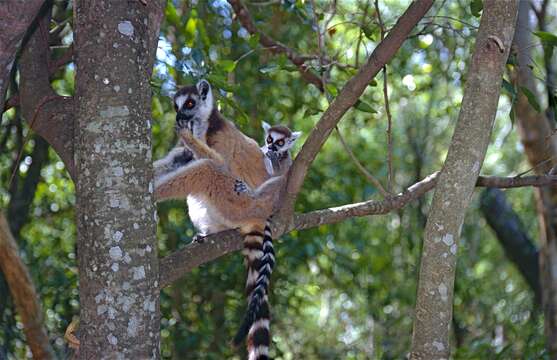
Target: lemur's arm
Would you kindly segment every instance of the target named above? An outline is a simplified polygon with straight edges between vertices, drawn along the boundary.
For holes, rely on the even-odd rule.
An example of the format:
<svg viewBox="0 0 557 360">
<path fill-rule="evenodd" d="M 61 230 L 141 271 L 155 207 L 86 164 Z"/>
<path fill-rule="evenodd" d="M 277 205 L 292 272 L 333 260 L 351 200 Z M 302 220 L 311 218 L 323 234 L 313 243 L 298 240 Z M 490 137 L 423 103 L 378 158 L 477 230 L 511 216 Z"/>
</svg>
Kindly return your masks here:
<svg viewBox="0 0 557 360">
<path fill-rule="evenodd" d="M 158 160 L 153 163 L 155 180 L 166 174 L 178 168 L 187 164 L 193 160 L 193 153 L 188 149 L 183 146 L 177 146 L 170 151 L 164 158 Z"/>
<path fill-rule="evenodd" d="M 196 159 L 209 159 L 215 161 L 219 165 L 224 165 L 224 160 L 221 155 L 211 148 L 206 144 L 198 139 L 194 137 L 193 133 L 187 129 L 180 129 L 179 134 L 182 140 L 187 147 L 193 154 Z"/>
</svg>

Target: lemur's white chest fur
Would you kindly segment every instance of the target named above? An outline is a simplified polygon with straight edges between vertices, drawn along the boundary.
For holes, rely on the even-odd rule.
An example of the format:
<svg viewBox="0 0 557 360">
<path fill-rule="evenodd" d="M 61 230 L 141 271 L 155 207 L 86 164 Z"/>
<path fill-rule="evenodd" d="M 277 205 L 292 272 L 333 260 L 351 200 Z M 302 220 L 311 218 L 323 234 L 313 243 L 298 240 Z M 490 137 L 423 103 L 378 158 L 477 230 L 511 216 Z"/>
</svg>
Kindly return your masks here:
<svg viewBox="0 0 557 360">
<path fill-rule="evenodd" d="M 210 206 L 208 202 L 201 196 L 195 196 L 189 195 L 187 198 L 188 212 L 190 219 L 201 236 L 205 236 L 214 233 L 226 230 L 227 229 L 234 228 L 234 226 L 226 221 L 226 220 L 217 210 Z"/>
</svg>

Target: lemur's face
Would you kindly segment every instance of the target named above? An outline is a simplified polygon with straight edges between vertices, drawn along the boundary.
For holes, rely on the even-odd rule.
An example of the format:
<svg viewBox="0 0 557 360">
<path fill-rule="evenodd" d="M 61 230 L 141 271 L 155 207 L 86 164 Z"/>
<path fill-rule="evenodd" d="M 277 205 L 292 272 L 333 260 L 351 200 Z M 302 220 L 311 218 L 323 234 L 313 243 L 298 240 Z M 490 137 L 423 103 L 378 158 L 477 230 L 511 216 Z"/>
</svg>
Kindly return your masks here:
<svg viewBox="0 0 557 360">
<path fill-rule="evenodd" d="M 275 152 L 281 155 L 289 151 L 289 150 L 294 144 L 297 139 L 301 134 L 301 132 L 292 132 L 287 128 L 283 126 L 271 126 L 263 121 L 263 126 L 265 133 L 265 139 L 264 152 L 266 153 L 270 151 Z"/>
<path fill-rule="evenodd" d="M 201 80 L 194 86 L 188 86 L 180 89 L 174 96 L 174 105 L 176 113 L 176 121 L 180 124 L 185 122 L 186 124 L 192 122 L 202 122 L 207 120 L 213 108 L 213 97 L 209 83 L 205 80 Z"/>
</svg>

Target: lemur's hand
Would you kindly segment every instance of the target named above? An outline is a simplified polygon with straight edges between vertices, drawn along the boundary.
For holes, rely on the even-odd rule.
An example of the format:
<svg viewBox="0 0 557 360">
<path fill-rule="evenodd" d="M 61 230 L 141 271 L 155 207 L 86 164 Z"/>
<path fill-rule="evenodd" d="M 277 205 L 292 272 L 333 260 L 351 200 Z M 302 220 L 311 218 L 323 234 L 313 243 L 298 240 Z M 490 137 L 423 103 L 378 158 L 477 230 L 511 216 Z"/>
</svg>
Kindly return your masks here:
<svg viewBox="0 0 557 360">
<path fill-rule="evenodd" d="M 195 141 L 193 133 L 190 128 L 180 128 L 182 129 L 177 129 L 177 131 L 183 141 L 186 146 L 191 147 L 191 144 Z"/>
<path fill-rule="evenodd" d="M 265 154 L 267 156 L 266 157 L 270 159 L 273 169 L 274 172 L 278 172 L 280 169 L 280 167 L 279 156 L 277 152 L 270 150 Z"/>
</svg>

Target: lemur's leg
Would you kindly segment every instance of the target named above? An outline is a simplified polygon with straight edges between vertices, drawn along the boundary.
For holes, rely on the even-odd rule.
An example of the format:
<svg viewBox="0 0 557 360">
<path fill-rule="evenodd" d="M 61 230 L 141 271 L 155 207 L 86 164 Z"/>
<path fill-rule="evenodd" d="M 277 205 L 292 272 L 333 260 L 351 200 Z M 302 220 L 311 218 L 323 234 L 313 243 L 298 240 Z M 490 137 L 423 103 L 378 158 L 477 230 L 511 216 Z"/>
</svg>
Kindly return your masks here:
<svg viewBox="0 0 557 360">
<path fill-rule="evenodd" d="M 214 161 L 219 165 L 224 165 L 224 161 L 221 155 L 211 148 L 206 144 L 200 140 L 194 137 L 191 131 L 187 129 L 179 129 L 179 134 L 182 140 L 187 147 L 191 150 L 194 155 L 196 159 L 210 159 Z"/>
<path fill-rule="evenodd" d="M 269 215 L 272 208 L 272 203 L 261 201 L 254 201 L 254 198 L 247 193 L 234 191 L 234 187 L 237 181 L 226 169 L 217 165 L 213 160 L 203 159 L 194 161 L 160 178 L 155 181 L 155 201 L 161 201 L 172 198 L 177 199 L 185 198 L 189 195 L 199 196 L 230 221 L 240 221 L 250 218 L 260 218 L 264 219 Z"/>
</svg>

